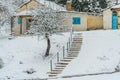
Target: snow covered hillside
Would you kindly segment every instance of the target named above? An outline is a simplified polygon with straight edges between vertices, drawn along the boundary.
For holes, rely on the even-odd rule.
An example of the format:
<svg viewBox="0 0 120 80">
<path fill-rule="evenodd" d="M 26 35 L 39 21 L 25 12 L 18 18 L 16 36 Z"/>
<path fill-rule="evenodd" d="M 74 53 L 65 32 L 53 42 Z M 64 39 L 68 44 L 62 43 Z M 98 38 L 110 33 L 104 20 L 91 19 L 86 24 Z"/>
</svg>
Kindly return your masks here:
<svg viewBox="0 0 120 80">
<path fill-rule="evenodd" d="M 63 46 L 64 45 L 66 45 L 67 40 L 68 42 L 69 33 L 65 33 L 65 34 L 58 35 L 54 35 L 50 37 L 51 41 L 51 46 L 50 57 L 45 58 L 44 56 L 46 48 L 46 40 L 41 37 L 39 41 L 37 36 L 29 36 L 17 37 L 11 40 L 7 39 L 0 39 L 0 65 L 2 65 L 2 68 L 0 70 L 0 80 L 3 79 L 7 80 L 8 79 L 10 78 L 11 80 L 22 79 L 40 78 L 44 78 L 47 77 L 47 72 L 50 71 L 50 66 L 49 59 L 51 56 L 56 54 Z"/>
<path fill-rule="evenodd" d="M 119 71 L 120 69 L 120 31 L 118 30 L 101 30 L 99 31 L 88 31 L 82 32 L 83 40 L 83 42 L 81 50 L 78 57 L 71 62 L 58 77 L 60 77 L 57 79 L 52 79 L 55 80 L 76 80 L 80 79 L 85 80 L 119 80 L 120 76 L 119 78 L 120 73 L 119 72 L 112 74 L 108 74 L 92 76 L 91 75 L 83 77 L 74 77 L 74 75 L 91 74 L 102 73 L 109 72 L 113 72 L 117 70 Z M 0 39 L 0 66 L 2 67 L 0 70 L 0 79 L 6 79 L 6 80 L 10 78 L 11 80 L 22 79 L 44 78 L 48 77 L 46 73 L 47 72 L 50 70 L 50 65 L 49 61 L 50 57 L 45 58 L 43 57 L 46 47 L 46 41 L 41 37 L 39 41 L 38 42 L 38 37 L 34 36 L 24 36 L 22 37 L 16 37 L 15 39 L 9 40 L 7 38 L 5 39 Z M 51 54 L 50 56 L 54 54 L 61 49 L 63 45 L 65 45 L 68 39 L 69 35 L 69 33 L 65 33 L 62 35 L 55 35 L 51 36 L 51 40 L 52 46 L 50 53 Z M 60 78 L 63 76 L 73 76 L 73 78 Z"/>
<path fill-rule="evenodd" d="M 73 78 L 69 78 L 65 79 L 61 78 L 56 80 L 118 80 L 120 79 L 119 74 L 120 76 L 120 72 L 113 74 L 100 75 L 96 76 L 87 75 L 84 77 L 74 77 L 74 75 L 92 74 L 101 73 L 112 72 L 116 71 L 114 72 L 120 71 L 120 30 L 114 30 L 116 31 L 111 30 L 107 30 L 107 31 L 102 30 L 100 31 L 94 31 L 82 32 L 83 34 L 83 42 L 81 50 L 78 57 L 71 62 L 64 70 L 59 76 L 59 77 L 64 76 L 73 76 Z"/>
</svg>

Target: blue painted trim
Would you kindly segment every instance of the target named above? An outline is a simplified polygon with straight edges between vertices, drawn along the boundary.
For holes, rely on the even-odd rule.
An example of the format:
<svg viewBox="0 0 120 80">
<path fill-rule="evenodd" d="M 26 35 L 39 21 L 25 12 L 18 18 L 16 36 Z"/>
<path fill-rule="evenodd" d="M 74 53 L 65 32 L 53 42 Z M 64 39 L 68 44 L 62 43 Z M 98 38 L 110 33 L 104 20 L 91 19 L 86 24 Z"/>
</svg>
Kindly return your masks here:
<svg viewBox="0 0 120 80">
<path fill-rule="evenodd" d="M 73 17 L 73 19 L 71 20 L 73 20 L 72 24 L 81 24 L 81 18 L 79 17 Z"/>
<path fill-rule="evenodd" d="M 22 22 L 22 20 L 19 16 L 18 18 L 18 24 L 21 24 Z"/>
</svg>

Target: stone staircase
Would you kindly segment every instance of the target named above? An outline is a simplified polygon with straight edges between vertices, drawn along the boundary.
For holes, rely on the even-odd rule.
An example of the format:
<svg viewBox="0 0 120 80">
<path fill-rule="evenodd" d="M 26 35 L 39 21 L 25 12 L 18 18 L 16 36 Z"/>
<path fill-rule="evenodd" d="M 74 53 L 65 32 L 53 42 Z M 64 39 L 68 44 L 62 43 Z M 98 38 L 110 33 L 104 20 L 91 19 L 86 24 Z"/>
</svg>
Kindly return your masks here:
<svg viewBox="0 0 120 80">
<path fill-rule="evenodd" d="M 81 33 L 74 33 L 74 36 L 73 36 L 71 45 L 69 50 L 68 51 L 67 57 L 66 57 L 58 62 L 57 64 L 56 62 L 56 65 L 55 70 L 54 68 L 51 72 L 47 72 L 48 76 L 51 77 L 55 77 L 59 74 L 61 74 L 61 73 L 64 69 L 74 58 L 78 56 L 81 46 L 82 42 L 82 38 Z"/>
</svg>

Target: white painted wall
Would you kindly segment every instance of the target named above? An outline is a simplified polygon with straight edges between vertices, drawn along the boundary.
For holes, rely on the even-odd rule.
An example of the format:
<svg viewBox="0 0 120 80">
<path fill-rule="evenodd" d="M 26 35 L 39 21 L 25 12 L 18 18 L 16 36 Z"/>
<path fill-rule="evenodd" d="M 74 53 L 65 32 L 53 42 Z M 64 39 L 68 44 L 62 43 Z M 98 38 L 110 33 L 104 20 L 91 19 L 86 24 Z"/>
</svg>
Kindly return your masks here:
<svg viewBox="0 0 120 80">
<path fill-rule="evenodd" d="M 103 23 L 104 29 L 112 29 L 112 11 L 110 9 L 106 9 L 103 13 Z"/>
</svg>

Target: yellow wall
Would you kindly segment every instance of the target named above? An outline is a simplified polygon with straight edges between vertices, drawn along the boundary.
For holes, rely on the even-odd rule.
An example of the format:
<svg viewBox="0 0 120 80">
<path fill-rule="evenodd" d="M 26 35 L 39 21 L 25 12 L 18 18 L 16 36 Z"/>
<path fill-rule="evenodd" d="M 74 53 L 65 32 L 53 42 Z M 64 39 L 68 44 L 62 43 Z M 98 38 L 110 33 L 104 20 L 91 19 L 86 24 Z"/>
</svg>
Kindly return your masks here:
<svg viewBox="0 0 120 80">
<path fill-rule="evenodd" d="M 103 29 L 103 16 L 98 16 L 92 15 L 88 15 L 87 20 L 87 30 L 99 29 Z"/>
<path fill-rule="evenodd" d="M 103 23 L 104 29 L 112 29 L 112 11 L 109 9 L 107 9 L 103 11 Z"/>
<path fill-rule="evenodd" d="M 120 29 L 120 10 L 117 11 L 118 19 L 118 29 Z"/>
</svg>

